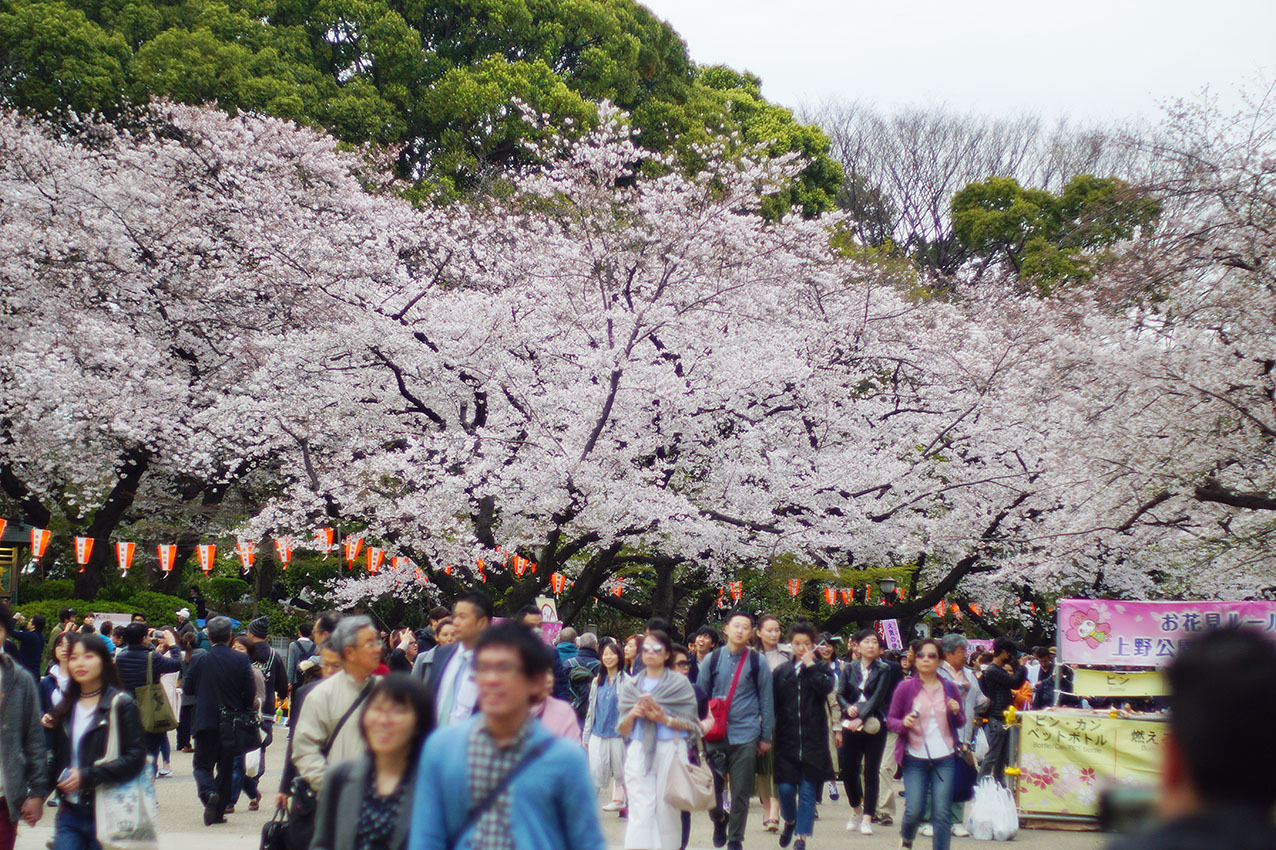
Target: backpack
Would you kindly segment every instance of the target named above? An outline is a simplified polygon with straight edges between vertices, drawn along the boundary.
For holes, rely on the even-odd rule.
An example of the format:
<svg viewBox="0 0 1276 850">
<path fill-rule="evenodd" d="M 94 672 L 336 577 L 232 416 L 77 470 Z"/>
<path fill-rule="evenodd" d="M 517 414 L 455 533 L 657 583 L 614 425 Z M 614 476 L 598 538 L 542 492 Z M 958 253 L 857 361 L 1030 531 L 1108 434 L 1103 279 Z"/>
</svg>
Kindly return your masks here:
<svg viewBox="0 0 1276 850">
<path fill-rule="evenodd" d="M 570 658 L 566 664 L 568 683 L 570 694 L 570 702 L 582 723 L 586 716 L 588 709 L 588 699 L 592 683 L 597 674 L 576 658 Z"/>
</svg>

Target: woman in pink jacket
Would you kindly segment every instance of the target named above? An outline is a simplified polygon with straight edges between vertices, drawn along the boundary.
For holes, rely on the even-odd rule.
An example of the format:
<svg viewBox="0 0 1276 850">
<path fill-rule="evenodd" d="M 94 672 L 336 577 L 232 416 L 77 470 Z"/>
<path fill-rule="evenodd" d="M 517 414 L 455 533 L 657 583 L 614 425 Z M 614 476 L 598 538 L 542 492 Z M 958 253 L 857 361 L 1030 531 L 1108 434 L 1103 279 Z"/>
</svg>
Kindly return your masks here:
<svg viewBox="0 0 1276 850">
<path fill-rule="evenodd" d="M 939 677 L 937 672 L 942 655 L 939 641 L 929 638 L 917 645 L 915 659 L 916 676 L 900 683 L 894 693 L 887 719 L 887 727 L 898 734 L 895 756 L 902 769 L 906 792 L 906 804 L 901 830 L 901 846 L 911 849 L 929 796 L 934 830 L 933 850 L 948 850 L 951 840 L 950 823 L 955 773 L 955 754 L 965 720 L 958 689 L 955 684 Z"/>
</svg>

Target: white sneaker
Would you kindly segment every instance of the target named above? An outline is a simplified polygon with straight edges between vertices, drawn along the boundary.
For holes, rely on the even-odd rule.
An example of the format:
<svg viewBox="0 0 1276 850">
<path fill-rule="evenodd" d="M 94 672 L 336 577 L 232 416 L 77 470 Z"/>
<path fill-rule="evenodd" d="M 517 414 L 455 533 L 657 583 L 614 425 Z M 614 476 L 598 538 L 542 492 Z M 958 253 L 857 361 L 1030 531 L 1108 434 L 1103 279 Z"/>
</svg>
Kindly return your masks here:
<svg viewBox="0 0 1276 850">
<path fill-rule="evenodd" d="M 919 834 L 924 837 L 933 837 L 934 832 L 933 825 L 929 824 L 925 824 L 920 827 Z"/>
<path fill-rule="evenodd" d="M 862 835 L 872 835 L 873 831 L 872 827 L 871 816 L 865 815 L 862 819 L 860 825 L 859 830 Z"/>
<path fill-rule="evenodd" d="M 859 820 L 856 818 L 852 817 L 847 823 L 846 826 L 846 831 L 853 831 L 858 828 Z"/>
<path fill-rule="evenodd" d="M 957 823 L 959 824 L 953 824 L 951 830 L 953 837 L 970 837 L 971 833 L 965 828 L 963 824 Z"/>
<path fill-rule="evenodd" d="M 159 768 L 156 775 L 160 778 L 164 778 L 171 777 L 172 773 L 171 769 L 167 768 Z"/>
<path fill-rule="evenodd" d="M 618 802 L 613 800 L 602 807 L 602 811 L 607 812 L 615 812 L 621 810 L 626 805 L 622 802 Z"/>
</svg>

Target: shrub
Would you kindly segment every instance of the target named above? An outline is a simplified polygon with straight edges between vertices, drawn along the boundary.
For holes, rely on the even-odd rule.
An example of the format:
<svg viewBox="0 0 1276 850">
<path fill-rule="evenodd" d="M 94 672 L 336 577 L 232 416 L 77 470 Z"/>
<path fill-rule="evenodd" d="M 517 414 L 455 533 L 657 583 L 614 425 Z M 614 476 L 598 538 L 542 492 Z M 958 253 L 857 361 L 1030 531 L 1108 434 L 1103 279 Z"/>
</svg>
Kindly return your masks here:
<svg viewBox="0 0 1276 850">
<path fill-rule="evenodd" d="M 30 602 L 45 600 L 70 599 L 74 594 L 74 581 L 70 579 L 47 579 L 29 585 L 24 582 L 19 585 L 19 596 L 24 605 Z"/>
<path fill-rule="evenodd" d="M 250 585 L 242 579 L 227 577 L 216 577 L 208 580 L 205 585 L 205 590 L 210 606 L 222 611 L 229 610 L 231 604 L 238 601 L 241 597 L 250 592 Z"/>
<path fill-rule="evenodd" d="M 147 624 L 158 627 L 177 624 L 176 612 L 181 608 L 192 609 L 190 603 L 180 598 L 152 591 L 144 591 L 134 595 L 123 603 L 115 603 L 131 613 L 140 613 L 145 615 Z M 112 603 L 101 602 L 104 606 Z M 191 615 L 194 620 L 193 609 Z"/>
</svg>

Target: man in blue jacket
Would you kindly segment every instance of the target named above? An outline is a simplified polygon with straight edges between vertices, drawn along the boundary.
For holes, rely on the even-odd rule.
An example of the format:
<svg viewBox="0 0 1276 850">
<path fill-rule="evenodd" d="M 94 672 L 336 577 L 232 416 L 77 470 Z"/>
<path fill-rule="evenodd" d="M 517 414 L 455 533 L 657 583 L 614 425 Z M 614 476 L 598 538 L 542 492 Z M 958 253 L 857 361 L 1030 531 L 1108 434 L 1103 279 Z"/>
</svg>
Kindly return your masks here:
<svg viewBox="0 0 1276 850">
<path fill-rule="evenodd" d="M 438 728 L 426 742 L 419 767 L 408 850 L 603 850 L 606 846 L 592 793 L 581 793 L 591 787 L 586 758 L 579 746 L 549 734 L 529 712 L 534 699 L 545 687 L 546 675 L 552 669 L 550 650 L 528 630 L 510 622 L 485 630 L 475 644 L 473 668 L 477 682 L 480 713 L 468 721 Z"/>
</svg>

